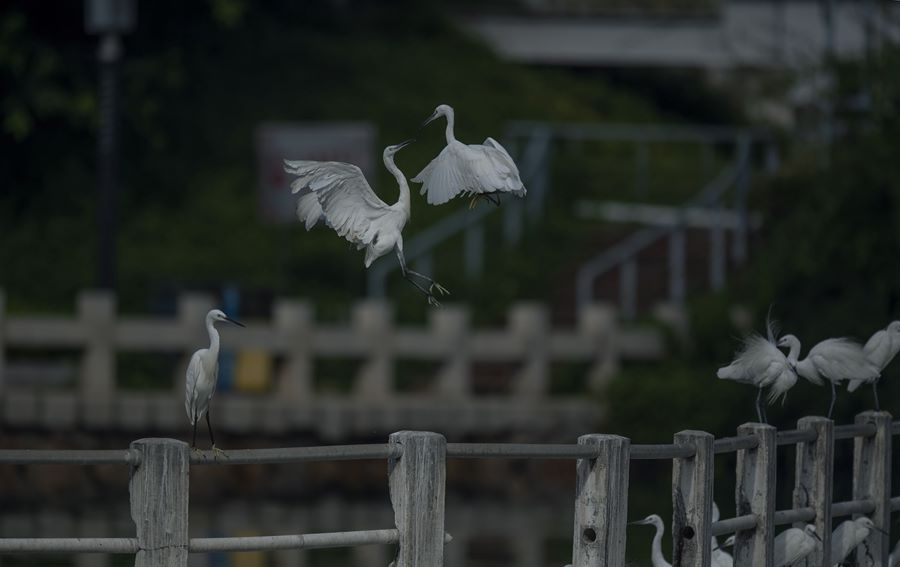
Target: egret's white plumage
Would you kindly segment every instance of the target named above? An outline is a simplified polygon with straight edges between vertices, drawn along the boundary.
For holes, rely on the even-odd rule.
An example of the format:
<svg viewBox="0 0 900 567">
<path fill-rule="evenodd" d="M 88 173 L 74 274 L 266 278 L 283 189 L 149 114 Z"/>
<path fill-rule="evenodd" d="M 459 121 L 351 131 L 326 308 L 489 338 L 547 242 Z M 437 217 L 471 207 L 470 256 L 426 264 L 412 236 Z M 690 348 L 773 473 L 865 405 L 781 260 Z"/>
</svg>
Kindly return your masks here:
<svg viewBox="0 0 900 567">
<path fill-rule="evenodd" d="M 787 567 L 793 565 L 803 559 L 815 550 L 821 541 L 815 531 L 815 526 L 808 524 L 801 528 L 790 528 L 780 533 L 775 539 L 773 544 L 774 550 L 774 567 Z"/>
<path fill-rule="evenodd" d="M 662 552 L 662 547 L 661 543 L 665 529 L 665 525 L 661 517 L 655 514 L 652 514 L 641 520 L 631 523 L 635 525 L 653 525 L 655 529 L 654 537 L 652 541 L 651 550 L 651 560 L 653 567 L 672 567 L 670 563 L 666 560 Z M 711 542 L 712 546 L 712 559 L 711 564 L 715 567 L 729 567 L 734 564 L 731 555 L 719 548 L 716 538 L 713 537 Z M 714 508 L 713 515 L 717 518 L 718 509 Z"/>
<path fill-rule="evenodd" d="M 297 161 L 284 160 L 285 172 L 298 176 L 291 184 L 292 192 L 298 195 L 297 215 L 308 231 L 320 220 L 359 249 L 365 249 L 365 268 L 369 267 L 374 260 L 395 249 L 403 272 L 403 276 L 428 298 L 430 304 L 439 305 L 432 292 L 435 288 L 442 294 L 447 293 L 446 289 L 431 278 L 408 269 L 403 254 L 402 231 L 411 216 L 410 192 L 406 178 L 394 162 L 394 155 L 402 148 L 411 142 L 406 142 L 385 148 L 383 155 L 384 165 L 396 179 L 400 192 L 399 201 L 389 206 L 376 195 L 357 166 L 340 162 Z M 417 276 L 431 285 L 426 289 L 410 277 Z"/>
<path fill-rule="evenodd" d="M 833 532 L 831 540 L 831 562 L 836 565 L 842 563 L 869 535 L 872 530 L 876 529 L 873 521 L 867 517 L 862 517 L 842 522 Z"/>
<path fill-rule="evenodd" d="M 421 194 L 425 195 L 428 203 L 434 205 L 443 204 L 460 194 L 480 196 L 488 196 L 499 193 L 510 193 L 519 197 L 525 197 L 526 190 L 520 178 L 518 168 L 509 154 L 498 142 L 488 136 L 483 144 L 464 144 L 456 139 L 454 133 L 454 110 L 448 105 L 440 104 L 425 124 L 445 115 L 447 121 L 445 133 L 447 146 L 411 181 L 422 184 Z"/>
<path fill-rule="evenodd" d="M 192 447 L 196 446 L 196 432 L 197 424 L 206 414 L 212 448 L 216 448 L 209 415 L 209 404 L 217 386 L 218 360 L 220 345 L 219 334 L 215 327 L 215 323 L 219 321 L 226 321 L 242 326 L 242 324 L 228 317 L 221 310 L 213 309 L 206 314 L 205 324 L 210 340 L 209 348 L 200 349 L 193 353 L 186 372 L 185 408 L 193 429 Z"/>
<path fill-rule="evenodd" d="M 778 343 L 778 347 L 787 347 L 789 351 L 787 358 L 797 374 L 820 386 L 823 378 L 830 382 L 832 390 L 832 399 L 828 417 L 832 414 L 836 393 L 835 385 L 844 380 L 856 380 L 869 381 L 875 379 L 880 375 L 880 369 L 868 359 L 861 345 L 847 338 L 834 338 L 823 340 L 811 348 L 804 359 L 798 361 L 801 345 L 799 339 L 795 336 L 790 334 L 782 337 Z"/>
<path fill-rule="evenodd" d="M 762 401 L 762 389 L 769 386 L 768 400 L 769 404 L 780 398 L 784 399 L 788 391 L 797 383 L 797 374 L 785 355 L 778 348 L 775 341 L 777 334 L 774 324 L 770 320 L 767 324 L 767 337 L 753 334 L 745 339 L 733 362 L 717 371 L 717 378 L 753 385 L 758 388 L 757 403 L 758 420 L 765 422 L 765 413 Z"/>
<path fill-rule="evenodd" d="M 870 361 L 882 371 L 895 357 L 900 350 L 900 321 L 893 321 L 884 329 L 880 330 L 873 334 L 863 347 L 863 350 Z M 861 385 L 866 382 L 862 380 L 851 380 L 848 384 L 848 391 L 853 392 Z M 877 406 L 877 392 L 876 385 L 877 379 L 870 381 L 872 382 Z"/>
<path fill-rule="evenodd" d="M 898 540 L 890 554 L 888 567 L 895 567 L 900 565 L 900 540 Z"/>
</svg>

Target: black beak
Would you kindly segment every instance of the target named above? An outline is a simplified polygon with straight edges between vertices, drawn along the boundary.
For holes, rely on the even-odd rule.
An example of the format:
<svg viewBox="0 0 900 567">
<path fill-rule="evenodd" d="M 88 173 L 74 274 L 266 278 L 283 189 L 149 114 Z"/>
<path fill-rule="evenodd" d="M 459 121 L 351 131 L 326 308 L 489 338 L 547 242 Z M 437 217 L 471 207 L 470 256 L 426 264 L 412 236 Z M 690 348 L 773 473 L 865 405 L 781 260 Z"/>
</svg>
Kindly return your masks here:
<svg viewBox="0 0 900 567">
<path fill-rule="evenodd" d="M 873 529 L 877 531 L 886 536 L 889 536 L 888 532 L 882 529 L 875 526 L 873 526 Z"/>
<path fill-rule="evenodd" d="M 238 321 L 226 316 L 225 319 L 227 321 L 231 323 L 241 327 L 245 327 L 246 326 Z"/>
<path fill-rule="evenodd" d="M 437 118 L 438 118 L 439 114 L 436 109 L 429 118 L 428 118 L 422 123 L 420 128 L 422 128 Z"/>
<path fill-rule="evenodd" d="M 823 542 L 822 541 L 819 535 L 814 531 L 813 530 L 812 534 L 819 542 Z"/>
<path fill-rule="evenodd" d="M 395 152 L 398 151 L 404 147 L 416 141 L 415 137 L 407 140 L 395 145 Z"/>
</svg>

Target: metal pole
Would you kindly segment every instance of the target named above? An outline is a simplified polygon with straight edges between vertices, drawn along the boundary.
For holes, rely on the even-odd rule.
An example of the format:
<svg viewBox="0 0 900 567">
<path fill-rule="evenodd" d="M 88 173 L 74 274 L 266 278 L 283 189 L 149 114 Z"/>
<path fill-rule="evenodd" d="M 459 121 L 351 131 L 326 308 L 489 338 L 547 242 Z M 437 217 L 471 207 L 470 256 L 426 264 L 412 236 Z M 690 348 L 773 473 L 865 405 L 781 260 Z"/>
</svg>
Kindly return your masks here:
<svg viewBox="0 0 900 567">
<path fill-rule="evenodd" d="M 108 33 L 102 37 L 98 51 L 100 123 L 98 142 L 98 200 L 97 219 L 98 233 L 97 266 L 97 285 L 103 289 L 114 290 L 116 285 L 116 237 L 116 216 L 118 185 L 118 138 L 117 125 L 118 103 L 118 69 L 122 48 L 118 34 Z"/>
</svg>

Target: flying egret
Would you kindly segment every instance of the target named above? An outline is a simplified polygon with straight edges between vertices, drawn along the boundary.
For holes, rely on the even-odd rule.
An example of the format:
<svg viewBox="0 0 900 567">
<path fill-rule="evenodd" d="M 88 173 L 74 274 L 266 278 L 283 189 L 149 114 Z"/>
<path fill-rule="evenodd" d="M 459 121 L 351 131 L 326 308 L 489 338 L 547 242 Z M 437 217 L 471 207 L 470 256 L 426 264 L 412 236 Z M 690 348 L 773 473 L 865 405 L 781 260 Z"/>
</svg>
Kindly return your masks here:
<svg viewBox="0 0 900 567">
<path fill-rule="evenodd" d="M 876 379 L 880 374 L 879 368 L 869 360 L 860 344 L 845 338 L 834 338 L 823 340 L 811 348 L 803 360 L 798 361 L 801 344 L 796 336 L 789 334 L 779 339 L 778 346 L 789 348 L 787 359 L 795 369 L 797 374 L 818 385 L 822 385 L 822 377 L 831 383 L 832 397 L 827 417 L 831 418 L 836 398 L 836 389 L 835 385 L 846 379 L 868 381 Z"/>
<path fill-rule="evenodd" d="M 796 564 L 815 550 L 821 539 L 815 531 L 815 526 L 810 523 L 801 528 L 790 528 L 780 533 L 773 542 L 774 552 L 774 567 L 786 567 Z M 725 541 L 724 546 L 733 546 L 736 537 L 732 535 Z"/>
<path fill-rule="evenodd" d="M 449 291 L 429 277 L 407 268 L 403 252 L 402 230 L 410 218 L 411 208 L 409 187 L 406 178 L 394 162 L 394 155 L 413 140 L 409 140 L 399 144 L 386 147 L 383 152 L 383 163 L 396 179 L 400 190 L 399 201 L 389 206 L 376 195 L 357 166 L 339 162 L 295 161 L 284 160 L 285 172 L 298 176 L 291 184 L 292 192 L 298 195 L 297 215 L 308 231 L 321 219 L 339 235 L 366 252 L 364 262 L 367 269 L 375 259 L 395 249 L 402 271 L 403 277 L 427 297 L 429 305 L 440 306 L 434 294 L 435 290 L 443 296 Z M 414 276 L 429 283 L 428 290 L 415 280 Z"/>
<path fill-rule="evenodd" d="M 863 347 L 864 352 L 870 361 L 882 371 L 890 363 L 900 350 L 900 321 L 892 321 L 886 329 L 880 330 L 873 334 Z M 871 380 L 876 409 L 880 409 L 877 392 L 877 385 L 878 379 Z M 865 381 L 861 380 L 851 380 L 848 385 L 848 391 L 853 392 Z"/>
<path fill-rule="evenodd" d="M 461 193 L 474 196 L 470 202 L 470 208 L 474 207 L 479 198 L 484 198 L 499 206 L 498 193 L 510 193 L 518 197 L 525 197 L 526 190 L 520 178 L 518 168 L 506 150 L 492 138 L 488 137 L 483 144 L 465 144 L 457 140 L 454 135 L 454 110 L 448 105 L 442 104 L 437 106 L 433 114 L 423 123 L 423 127 L 441 116 L 445 116 L 447 121 L 445 133 L 447 146 L 411 181 L 422 184 L 421 194 L 426 195 L 428 204 L 439 205 L 447 202 Z"/>
<path fill-rule="evenodd" d="M 717 378 L 753 385 L 758 389 L 756 408 L 759 421 L 767 424 L 762 396 L 763 389 L 769 387 L 767 402 L 772 403 L 779 398 L 786 399 L 787 392 L 797 383 L 797 374 L 785 355 L 778 348 L 776 344 L 777 331 L 773 322 L 767 320 L 767 338 L 753 334 L 745 339 L 733 362 L 717 371 Z"/>
<path fill-rule="evenodd" d="M 213 452 L 221 452 L 216 446 L 210 420 L 210 413 L 209 408 L 211 399 L 215 391 L 217 380 L 220 339 L 219 334 L 215 327 L 215 323 L 219 321 L 225 321 L 244 327 L 242 323 L 230 318 L 222 310 L 214 309 L 206 314 L 205 323 L 210 341 L 209 348 L 200 349 L 193 353 L 186 372 L 185 408 L 193 429 L 191 448 L 196 448 L 196 442 L 197 424 L 205 414 L 212 448 Z"/>
<path fill-rule="evenodd" d="M 876 527 L 871 519 L 867 517 L 862 517 L 851 520 L 843 521 L 833 532 L 831 542 L 831 560 L 833 564 L 837 565 L 843 562 L 854 549 L 864 542 L 872 530 L 876 530 L 886 535 L 884 531 Z"/>
</svg>

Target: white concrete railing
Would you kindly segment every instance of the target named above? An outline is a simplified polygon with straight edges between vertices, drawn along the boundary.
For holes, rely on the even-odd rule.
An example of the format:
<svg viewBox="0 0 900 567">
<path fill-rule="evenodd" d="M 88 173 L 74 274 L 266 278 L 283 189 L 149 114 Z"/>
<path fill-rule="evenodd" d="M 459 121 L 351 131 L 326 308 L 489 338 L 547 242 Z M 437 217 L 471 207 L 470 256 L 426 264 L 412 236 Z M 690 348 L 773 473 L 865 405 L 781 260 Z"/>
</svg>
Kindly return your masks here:
<svg viewBox="0 0 900 567">
<path fill-rule="evenodd" d="M 137 537 L 103 538 L 0 538 L 0 554 L 31 552 L 112 553 L 135 554 L 135 566 L 186 567 L 189 553 L 397 544 L 396 567 L 443 567 L 445 545 L 453 545 L 445 530 L 446 463 L 448 459 L 574 459 L 576 479 L 572 558 L 573 567 L 624 567 L 625 560 L 630 460 L 672 460 L 672 517 L 673 564 L 682 567 L 709 567 L 712 537 L 735 533 L 734 559 L 736 567 L 773 567 L 775 525 L 812 523 L 822 544 L 806 559 L 806 565 L 831 565 L 832 517 L 867 515 L 875 525 L 855 554 L 858 564 L 887 567 L 892 513 L 900 508 L 900 498 L 891 498 L 892 439 L 900 430 L 887 412 L 868 411 L 858 415 L 854 424 L 836 427 L 831 420 L 820 417 L 802 417 L 796 430 L 780 431 L 769 425 L 750 423 L 740 426 L 736 437 L 717 439 L 708 432 L 687 430 L 675 434 L 672 445 L 632 445 L 627 437 L 601 434 L 582 435 L 574 445 L 534 444 L 447 443 L 444 436 L 436 432 L 401 431 L 391 434 L 387 444 L 230 451 L 225 458 L 206 452 L 192 453 L 186 443 L 170 439 L 143 439 L 133 442 L 127 451 L 44 451 L 0 450 L 0 464 L 101 464 L 118 462 L 130 467 L 130 504 Z M 394 527 L 360 532 L 217 538 L 190 538 L 188 532 L 190 467 L 206 465 L 277 464 L 309 461 L 387 459 L 390 500 L 394 513 Z M 735 494 L 737 517 L 712 522 L 715 455 L 737 452 Z M 833 502 L 835 441 L 853 440 L 852 500 Z M 796 446 L 792 507 L 776 511 L 777 446 Z"/>
<path fill-rule="evenodd" d="M 420 327 L 395 326 L 388 303 L 367 301 L 356 305 L 349 325 L 316 323 L 310 303 L 292 300 L 276 301 L 271 321 L 249 320 L 245 329 L 222 325 L 223 349 L 262 351 L 277 361 L 270 389 L 261 393 L 219 392 L 214 403 L 214 417 L 224 428 L 239 432 L 260 431 L 276 432 L 312 428 L 333 439 L 352 432 L 390 431 L 402 425 L 456 431 L 524 427 L 527 431 L 543 420 L 582 427 L 597 420 L 597 404 L 590 400 L 551 396 L 553 363 L 586 363 L 588 391 L 598 393 L 622 360 L 660 359 L 664 353 L 664 339 L 656 328 L 618 328 L 614 310 L 598 304 L 582 310 L 578 324 L 574 329 L 552 329 L 546 309 L 537 304 L 520 304 L 511 308 L 506 329 L 476 329 L 469 326 L 469 313 L 463 308 L 447 307 L 431 311 L 428 324 Z M 114 295 L 90 291 L 80 294 L 75 316 L 7 316 L 0 297 L 0 415 L 7 424 L 62 429 L 75 426 L 140 431 L 150 428 L 163 431 L 182 430 L 186 425 L 183 409 L 183 376 L 189 353 L 209 343 L 203 323 L 205 313 L 214 306 L 208 296 L 182 295 L 175 317 L 117 316 Z M 10 349 L 75 349 L 80 361 L 72 390 L 4 383 L 4 353 Z M 175 352 L 182 358 L 171 389 L 160 391 L 127 390 L 117 386 L 117 355 L 121 352 Z M 344 395 L 316 391 L 314 375 L 317 356 L 361 361 L 350 393 Z M 475 393 L 472 363 L 507 363 L 517 365 L 508 392 L 488 396 Z M 426 392 L 404 392 L 394 383 L 395 365 L 404 360 L 432 361 L 440 367 Z"/>
</svg>

